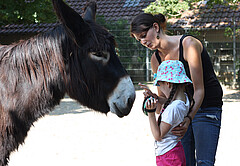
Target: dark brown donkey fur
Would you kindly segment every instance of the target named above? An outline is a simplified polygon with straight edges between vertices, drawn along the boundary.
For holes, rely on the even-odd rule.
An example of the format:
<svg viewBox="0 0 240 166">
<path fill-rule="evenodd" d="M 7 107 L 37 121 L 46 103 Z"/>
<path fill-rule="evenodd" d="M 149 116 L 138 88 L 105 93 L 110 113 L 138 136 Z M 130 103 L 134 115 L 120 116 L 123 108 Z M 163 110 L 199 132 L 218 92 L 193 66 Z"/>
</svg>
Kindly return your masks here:
<svg viewBox="0 0 240 166">
<path fill-rule="evenodd" d="M 0 166 L 7 165 L 10 153 L 18 148 L 19 145 L 23 143 L 28 131 L 36 120 L 53 110 L 54 106 L 59 104 L 61 99 L 67 94 L 72 98 L 84 105 L 95 110 L 106 114 L 110 111 L 121 117 L 128 115 L 132 107 L 135 97 L 135 92 L 131 81 L 125 70 L 122 66 L 115 52 L 115 44 L 114 37 L 105 29 L 95 23 L 96 4 L 92 1 L 86 9 L 83 18 L 61 0 L 53 0 L 53 6 L 60 22 L 60 24 L 51 31 L 38 35 L 27 40 L 9 45 L 1 45 L 0 48 L 0 144 Z"/>
</svg>

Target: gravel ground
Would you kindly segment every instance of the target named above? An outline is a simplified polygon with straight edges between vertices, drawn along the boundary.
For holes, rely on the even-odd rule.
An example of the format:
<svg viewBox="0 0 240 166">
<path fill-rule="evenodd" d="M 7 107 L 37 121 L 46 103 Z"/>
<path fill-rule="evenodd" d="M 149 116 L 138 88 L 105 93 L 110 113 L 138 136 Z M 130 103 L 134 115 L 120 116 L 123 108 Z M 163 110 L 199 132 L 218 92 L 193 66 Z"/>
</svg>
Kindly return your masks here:
<svg viewBox="0 0 240 166">
<path fill-rule="evenodd" d="M 142 91 L 137 91 L 136 99 L 131 113 L 126 117 L 120 118 L 110 113 L 106 116 L 95 112 L 81 106 L 74 101 L 68 98 L 63 99 L 60 105 L 56 107 L 52 113 L 38 120 L 31 129 L 23 145 L 19 147 L 18 151 L 11 153 L 9 166 L 67 166 L 94 166 L 98 165 L 111 166 L 155 166 L 155 161 L 153 139 L 149 126 L 148 119 L 141 111 L 141 107 L 143 98 Z M 240 164 L 238 159 L 240 144 L 240 134 L 237 122 L 240 118 L 240 91 L 228 90 L 224 87 L 224 101 L 222 119 L 222 125 L 218 149 L 216 159 L 216 166 L 235 166 Z"/>
</svg>

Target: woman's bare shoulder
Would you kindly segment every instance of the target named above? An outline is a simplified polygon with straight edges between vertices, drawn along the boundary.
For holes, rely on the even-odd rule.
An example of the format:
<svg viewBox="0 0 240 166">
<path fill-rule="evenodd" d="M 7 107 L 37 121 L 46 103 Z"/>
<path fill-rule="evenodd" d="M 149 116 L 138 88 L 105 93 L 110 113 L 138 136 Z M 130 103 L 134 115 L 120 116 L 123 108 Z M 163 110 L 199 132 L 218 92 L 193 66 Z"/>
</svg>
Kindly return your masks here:
<svg viewBox="0 0 240 166">
<path fill-rule="evenodd" d="M 201 41 L 196 38 L 192 36 L 188 36 L 184 38 L 182 44 L 183 44 L 183 48 L 186 49 L 190 47 L 194 47 L 194 48 L 202 50 L 203 47 Z"/>
</svg>

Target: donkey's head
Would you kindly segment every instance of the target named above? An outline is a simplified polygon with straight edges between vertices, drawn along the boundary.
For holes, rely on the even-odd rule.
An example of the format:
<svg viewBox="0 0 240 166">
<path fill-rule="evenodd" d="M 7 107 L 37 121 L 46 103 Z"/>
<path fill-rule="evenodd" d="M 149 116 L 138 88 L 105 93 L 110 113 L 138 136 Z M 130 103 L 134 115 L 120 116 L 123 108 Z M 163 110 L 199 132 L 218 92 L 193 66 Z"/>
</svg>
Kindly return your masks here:
<svg viewBox="0 0 240 166">
<path fill-rule="evenodd" d="M 82 104 L 97 111 L 105 113 L 110 111 L 121 117 L 128 115 L 135 99 L 135 90 L 132 82 L 126 71 L 121 64 L 116 54 L 114 37 L 105 29 L 95 23 L 96 7 L 96 2 L 90 2 L 86 8 L 83 18 L 76 12 L 61 0 L 52 0 L 55 11 L 66 32 L 68 37 L 72 43 L 70 48 L 64 48 L 63 55 L 65 59 L 67 75 L 67 91 L 70 97 L 77 100 Z"/>
</svg>

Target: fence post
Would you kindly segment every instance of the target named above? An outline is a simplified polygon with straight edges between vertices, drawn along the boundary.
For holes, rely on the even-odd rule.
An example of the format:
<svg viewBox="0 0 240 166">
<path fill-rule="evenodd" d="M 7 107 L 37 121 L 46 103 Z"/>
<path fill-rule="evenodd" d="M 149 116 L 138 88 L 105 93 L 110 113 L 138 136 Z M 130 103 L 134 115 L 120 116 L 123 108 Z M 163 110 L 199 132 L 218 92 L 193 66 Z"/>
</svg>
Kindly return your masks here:
<svg viewBox="0 0 240 166">
<path fill-rule="evenodd" d="M 149 79 L 149 51 L 147 47 L 146 49 L 146 80 L 148 83 Z"/>
<path fill-rule="evenodd" d="M 235 30 L 236 32 L 235 26 L 236 22 L 235 21 L 235 12 L 232 14 L 234 14 L 233 17 L 233 66 L 234 72 L 233 85 L 234 89 L 236 85 L 236 34 Z"/>
</svg>

